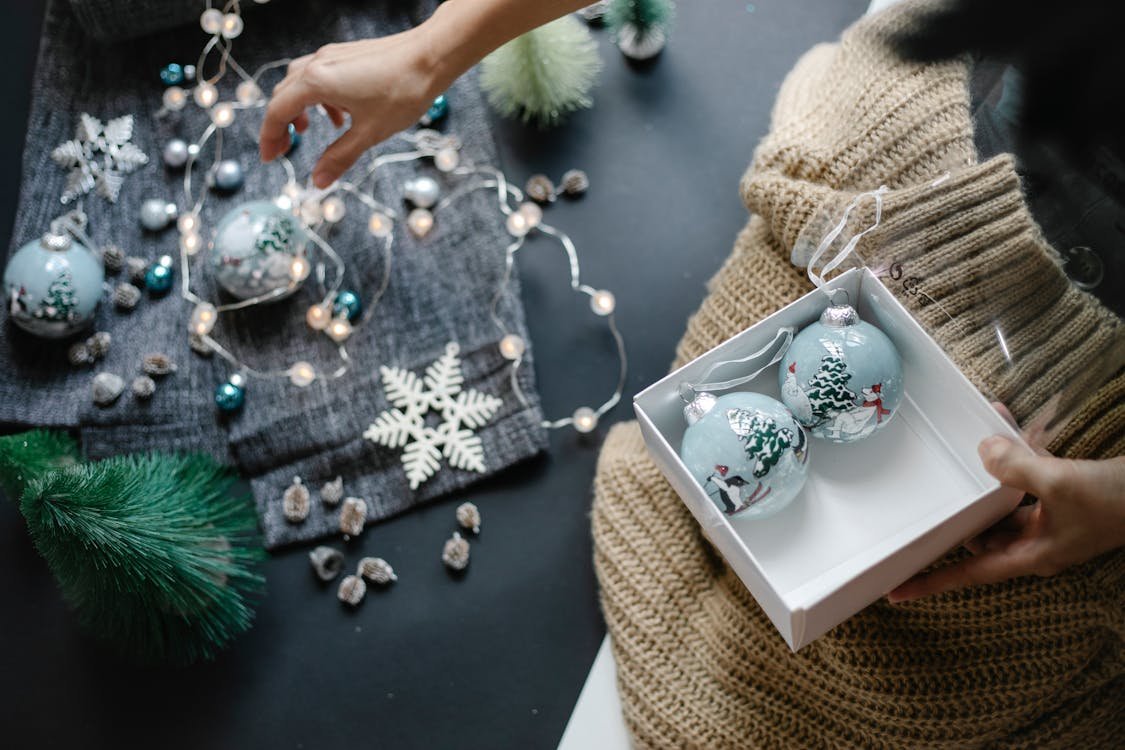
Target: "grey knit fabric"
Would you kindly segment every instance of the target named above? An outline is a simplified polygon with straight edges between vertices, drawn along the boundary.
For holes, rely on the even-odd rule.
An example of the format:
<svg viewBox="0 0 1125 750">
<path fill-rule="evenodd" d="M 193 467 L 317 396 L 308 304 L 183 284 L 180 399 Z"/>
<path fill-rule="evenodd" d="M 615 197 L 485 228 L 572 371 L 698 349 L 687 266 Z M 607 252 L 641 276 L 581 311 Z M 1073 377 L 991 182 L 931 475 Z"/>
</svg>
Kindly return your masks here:
<svg viewBox="0 0 1125 750">
<path fill-rule="evenodd" d="M 196 22 L 205 6 L 205 0 L 69 0 L 75 17 L 87 35 L 99 41 L 108 42 L 130 39 Z M 242 3 L 245 11 L 251 9 L 256 4 L 251 0 Z M 217 0 L 211 4 L 221 9 L 226 3 Z"/>
<path fill-rule="evenodd" d="M 440 214 L 433 233 L 419 241 L 397 226 L 391 283 L 373 318 L 347 342 L 353 368 L 345 377 L 298 390 L 286 381 L 249 381 L 244 411 L 222 420 L 211 401 L 214 390 L 232 371 L 220 357 L 202 358 L 188 349 L 186 333 L 187 304 L 174 293 L 162 298 L 145 297 L 136 310 L 125 315 L 102 303 L 95 328 L 113 333 L 110 355 L 94 370 L 71 367 L 66 361 L 66 344 L 45 344 L 6 324 L 0 332 L 0 356 L 11 365 L 0 372 L 0 421 L 80 428 L 85 450 L 93 457 L 142 450 L 204 450 L 232 462 L 251 480 L 269 547 L 317 537 L 337 529 L 337 511 L 315 501 L 308 521 L 289 525 L 280 515 L 281 492 L 298 475 L 312 489 L 340 474 L 347 494 L 365 498 L 373 521 L 479 479 L 481 474 L 444 468 L 416 491 L 409 491 L 397 452 L 362 439 L 363 430 L 387 405 L 379 375 L 381 364 L 421 371 L 454 340 L 460 345 L 467 387 L 501 397 L 505 406 L 492 422 L 480 430 L 489 474 L 532 455 L 546 447 L 531 366 L 521 368 L 521 385 L 531 404 L 523 407 L 512 392 L 506 364 L 497 351 L 498 333 L 487 306 L 502 274 L 506 235 L 491 193 L 480 190 Z M 169 137 L 192 137 L 203 130 L 206 114 L 191 105 L 178 115 L 156 119 L 162 88 L 156 73 L 165 62 L 192 60 L 206 38 L 193 28 L 102 49 L 82 32 L 67 0 L 54 0 L 49 7 L 35 85 L 13 248 L 35 238 L 62 209 L 58 200 L 66 173 L 48 158 L 53 146 L 71 137 L 80 111 L 105 119 L 128 113 L 138 118 L 134 141 L 150 155 L 151 164 L 127 178 L 117 205 L 89 196 L 85 202 L 92 237 L 98 245 L 114 242 L 130 254 L 150 259 L 176 252 L 176 232 L 145 233 L 137 221 L 140 203 L 152 196 L 183 203 L 181 174 L 164 170 L 159 149 Z M 260 8 L 234 48 L 239 61 L 251 70 L 268 60 L 308 53 L 324 43 L 389 33 L 421 21 L 433 7 L 400 3 L 286 3 Z M 256 369 L 277 369 L 305 359 L 331 369 L 337 364 L 334 345 L 306 329 L 303 314 L 316 295 L 306 288 L 287 301 L 222 317 L 213 335 Z M 281 167 L 258 165 L 254 138 L 261 113 L 240 113 L 238 123 L 226 132 L 226 156 L 237 156 L 248 174 L 245 186 L 234 196 L 209 195 L 203 216 L 205 230 L 242 201 L 276 195 L 285 179 Z M 361 205 L 349 200 L 350 215 L 329 238 L 349 266 L 345 286 L 365 296 L 378 287 L 384 271 L 382 249 L 367 233 Z M 128 378 L 137 373 L 143 353 L 167 352 L 178 364 L 177 372 L 159 382 L 155 396 L 146 403 L 126 395 L 111 408 L 95 407 L 89 395 L 93 372 L 106 369 Z M 464 158 L 494 165 L 496 154 L 475 80 L 470 74 L 450 90 L 451 112 L 445 128 L 462 137 Z M 388 168 L 376 181 L 375 198 L 400 206 L 402 180 L 421 171 L 443 179 L 431 166 L 413 163 Z M 327 120 L 314 118 L 314 126 L 292 156 L 299 175 L 306 175 L 334 132 Z M 510 328 L 526 337 L 517 285 L 500 310 Z M 217 298 L 200 253 L 192 285 L 207 298 Z M 403 141 L 392 139 L 379 150 L 405 150 Z"/>
</svg>

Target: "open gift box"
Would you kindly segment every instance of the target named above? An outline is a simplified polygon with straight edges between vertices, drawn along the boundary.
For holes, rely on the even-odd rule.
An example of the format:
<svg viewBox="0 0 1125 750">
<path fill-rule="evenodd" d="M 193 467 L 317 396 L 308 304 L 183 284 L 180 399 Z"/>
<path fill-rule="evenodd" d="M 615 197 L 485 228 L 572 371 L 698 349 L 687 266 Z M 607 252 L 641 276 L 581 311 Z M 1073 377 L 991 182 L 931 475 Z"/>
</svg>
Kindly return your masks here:
<svg viewBox="0 0 1125 750">
<path fill-rule="evenodd" d="M 713 363 L 741 358 L 768 345 L 782 326 L 804 327 L 817 320 L 829 301 L 823 290 L 813 291 L 655 383 L 634 398 L 635 411 L 652 457 L 698 521 L 706 535 L 743 582 L 793 650 L 797 650 L 873 602 L 965 540 L 983 530 L 1016 508 L 1023 493 L 1002 486 L 984 470 L 976 450 L 981 439 L 996 434 L 1022 439 L 878 279 L 868 269 L 853 269 L 833 279 L 824 289 L 845 289 L 861 317 L 889 335 L 902 357 L 906 395 L 891 423 L 867 440 L 844 445 L 811 438 L 808 478 L 798 497 L 781 512 L 763 519 L 731 518 L 723 514 L 691 475 L 678 453 L 686 425 L 678 386 L 685 382 L 698 382 Z M 779 398 L 777 370 L 772 366 L 739 388 Z"/>
</svg>

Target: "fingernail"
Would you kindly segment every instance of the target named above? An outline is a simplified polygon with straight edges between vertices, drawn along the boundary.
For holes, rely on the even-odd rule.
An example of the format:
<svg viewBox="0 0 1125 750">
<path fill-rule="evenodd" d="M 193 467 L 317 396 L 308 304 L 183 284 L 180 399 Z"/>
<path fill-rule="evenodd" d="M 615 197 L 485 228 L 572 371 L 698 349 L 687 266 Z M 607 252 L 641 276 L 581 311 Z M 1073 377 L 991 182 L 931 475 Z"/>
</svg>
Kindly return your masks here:
<svg viewBox="0 0 1125 750">
<path fill-rule="evenodd" d="M 326 173 L 319 171 L 314 171 L 312 178 L 315 187 L 322 189 L 328 186 L 331 182 Z"/>
</svg>

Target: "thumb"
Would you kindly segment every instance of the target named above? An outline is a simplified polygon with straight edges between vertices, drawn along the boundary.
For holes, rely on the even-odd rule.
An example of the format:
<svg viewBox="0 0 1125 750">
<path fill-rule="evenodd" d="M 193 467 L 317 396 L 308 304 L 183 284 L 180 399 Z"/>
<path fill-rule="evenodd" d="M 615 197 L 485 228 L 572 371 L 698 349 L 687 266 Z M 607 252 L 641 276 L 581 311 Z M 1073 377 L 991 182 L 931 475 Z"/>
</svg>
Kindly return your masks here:
<svg viewBox="0 0 1125 750">
<path fill-rule="evenodd" d="M 987 471 L 1006 486 L 1022 490 L 1039 498 L 1051 494 L 1053 489 L 1058 487 L 1058 482 L 1062 468 L 1066 462 L 1053 456 L 1036 454 L 1025 446 L 1002 436 L 992 436 L 982 441 L 978 448 L 978 452 Z"/>
<path fill-rule="evenodd" d="M 342 176 L 359 158 L 369 146 L 367 134 L 353 126 L 327 148 L 319 160 L 313 172 L 313 183 L 318 188 L 326 188 Z"/>
</svg>

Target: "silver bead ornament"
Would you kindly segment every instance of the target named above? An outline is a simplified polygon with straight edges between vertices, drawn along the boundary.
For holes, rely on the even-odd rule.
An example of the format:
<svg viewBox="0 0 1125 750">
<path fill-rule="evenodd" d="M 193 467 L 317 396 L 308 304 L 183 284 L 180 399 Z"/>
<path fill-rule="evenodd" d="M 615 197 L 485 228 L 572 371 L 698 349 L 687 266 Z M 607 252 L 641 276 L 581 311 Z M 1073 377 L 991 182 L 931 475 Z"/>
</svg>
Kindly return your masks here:
<svg viewBox="0 0 1125 750">
<path fill-rule="evenodd" d="M 435 205 L 440 197 L 440 184 L 430 176 L 419 176 L 407 180 L 404 184 L 403 193 L 407 201 L 419 208 L 429 209 Z"/>
<path fill-rule="evenodd" d="M 363 531 L 367 512 L 367 503 L 361 498 L 350 497 L 344 500 L 339 519 L 339 529 L 345 536 L 352 537 L 360 535 Z"/>
<path fill-rule="evenodd" d="M 189 148 L 187 143 L 182 139 L 177 138 L 168 141 L 165 145 L 162 151 L 162 157 L 165 165 L 172 169 L 178 169 L 185 166 L 189 157 Z"/>
<path fill-rule="evenodd" d="M 92 399 L 97 406 L 104 407 L 110 406 L 119 398 L 125 387 L 125 381 L 118 375 L 108 372 L 102 372 L 95 376 L 92 383 Z"/>
<path fill-rule="evenodd" d="M 122 282 L 115 287 L 112 297 L 114 305 L 119 309 L 125 311 L 130 311 L 136 307 L 142 297 L 142 293 L 140 289 L 132 284 L 126 282 Z"/>
<path fill-rule="evenodd" d="M 232 192 L 239 189 L 244 184 L 245 174 L 240 162 L 232 159 L 223 159 L 216 167 L 211 177 L 213 187 L 218 190 Z"/>
<path fill-rule="evenodd" d="M 322 501 L 325 505 L 334 506 L 338 505 L 343 497 L 343 480 L 341 476 L 337 476 L 335 479 L 325 483 L 321 488 L 319 493 Z"/>
<path fill-rule="evenodd" d="M 155 381 L 150 377 L 146 375 L 141 375 L 134 378 L 131 385 L 132 392 L 137 399 L 142 400 L 147 400 L 151 398 L 155 392 L 156 386 Z"/>
<path fill-rule="evenodd" d="M 146 374 L 155 377 L 163 377 L 175 372 L 177 368 L 175 364 L 169 356 L 163 353 L 148 353 L 142 359 L 142 371 Z"/>
<path fill-rule="evenodd" d="M 459 505 L 456 509 L 455 514 L 458 524 L 463 528 L 470 531 L 475 534 L 480 533 L 481 515 L 476 505 L 470 502 L 466 502 Z"/>
<path fill-rule="evenodd" d="M 158 199 L 147 199 L 142 204 L 140 211 L 140 221 L 143 227 L 150 231 L 159 231 L 165 229 L 176 217 L 178 212 L 176 204 Z"/>
<path fill-rule="evenodd" d="M 320 545 L 309 552 L 310 565 L 318 578 L 322 581 L 327 582 L 332 580 L 343 570 L 344 556 L 340 551 L 328 546 Z"/>
<path fill-rule="evenodd" d="M 442 562 L 448 568 L 455 571 L 462 571 L 468 566 L 470 555 L 470 543 L 455 531 L 451 538 L 446 541 L 443 547 L 442 556 Z"/>
<path fill-rule="evenodd" d="M 361 577 L 354 575 L 348 575 L 342 580 L 337 593 L 338 599 L 343 602 L 352 606 L 357 606 L 363 599 L 366 593 L 366 585 Z"/>
<path fill-rule="evenodd" d="M 395 581 L 397 581 L 397 577 L 391 565 L 381 558 L 377 557 L 365 557 L 360 562 L 356 573 L 369 581 L 378 585 L 383 586 Z"/>
<path fill-rule="evenodd" d="M 283 513 L 287 521 L 294 523 L 302 522 L 307 518 L 310 508 L 310 494 L 308 490 L 303 484 L 300 477 L 294 477 L 292 484 L 284 491 L 282 499 L 283 503 Z"/>
</svg>

